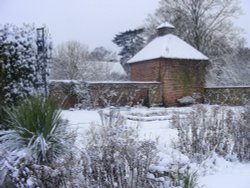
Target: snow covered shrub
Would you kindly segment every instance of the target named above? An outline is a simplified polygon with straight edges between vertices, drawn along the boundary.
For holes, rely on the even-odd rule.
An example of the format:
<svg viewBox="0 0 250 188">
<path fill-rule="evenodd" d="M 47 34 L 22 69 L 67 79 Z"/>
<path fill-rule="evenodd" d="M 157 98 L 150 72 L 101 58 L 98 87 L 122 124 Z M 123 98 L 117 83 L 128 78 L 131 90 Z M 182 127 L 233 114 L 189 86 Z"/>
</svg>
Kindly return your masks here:
<svg viewBox="0 0 250 188">
<path fill-rule="evenodd" d="M 78 98 L 79 104 L 78 104 L 75 106 L 81 109 L 85 109 L 94 107 L 93 106 L 91 100 L 90 94 L 89 92 L 88 83 L 84 82 L 79 82 L 79 84 L 76 84 L 75 88 L 75 92 Z"/>
<path fill-rule="evenodd" d="M 23 101 L 25 102 L 20 105 L 11 109 L 5 109 L 7 116 L 3 123 L 5 127 L 9 128 L 8 133 L 8 137 L 10 132 L 17 135 L 15 140 L 19 142 L 13 142 L 6 137 L 5 132 L 1 133 L 2 137 L 1 141 L 5 142 L 5 147 L 10 151 L 15 151 L 13 150 L 29 147 L 31 153 L 37 164 L 49 163 L 58 158 L 62 154 L 67 151 L 67 146 L 64 140 L 65 138 L 65 128 L 67 123 L 61 119 L 59 110 L 54 100 L 50 99 L 45 99 L 38 97 Z M 16 146 L 20 144 L 21 148 Z"/>
<path fill-rule="evenodd" d="M 71 132 L 66 132 L 67 122 L 62 120 L 60 113 L 54 100 L 37 97 L 25 101 L 20 105 L 16 107 L 4 109 L 7 115 L 3 122 L 5 130 L 0 130 L 0 151 L 2 151 L 0 166 L 0 180 L 8 179 L 18 187 L 23 187 L 32 182 L 36 182 L 39 186 L 46 185 L 49 181 L 53 182 L 63 176 L 62 164 L 67 164 L 65 161 L 73 151 L 72 149 L 75 135 Z M 53 186 L 44 186 L 47 187 L 56 187 L 56 185 L 50 184 Z"/>
<path fill-rule="evenodd" d="M 155 142 L 147 140 L 141 142 L 138 138 L 137 131 L 134 129 L 125 125 L 122 117 L 117 112 L 111 112 L 108 118 L 101 113 L 102 124 L 93 126 L 88 135 L 86 150 L 83 155 L 83 168 L 84 166 L 83 174 L 86 187 L 114 187 L 125 188 L 148 187 L 154 187 L 154 183 L 149 177 L 149 166 L 154 162 L 156 155 L 156 147 Z"/>
<path fill-rule="evenodd" d="M 177 116 L 173 117 L 173 123 L 178 129 L 179 140 L 176 146 L 182 152 L 191 158 L 199 162 L 205 159 L 214 152 L 218 155 L 229 159 L 235 156 L 241 161 L 246 160 L 250 160 L 250 108 L 246 107 L 242 112 L 238 112 L 236 113 L 221 106 L 217 106 L 213 107 L 211 111 L 208 111 L 203 107 L 199 105 L 194 108 L 192 112 L 188 115 L 186 120 L 182 120 Z"/>
<path fill-rule="evenodd" d="M 4 160 L 0 159 L 1 170 L 0 178 L 0 185 L 4 187 L 16 187 L 20 188 L 27 187 L 33 188 L 38 187 L 53 187 L 57 188 L 66 187 L 76 187 L 74 182 L 80 182 L 74 180 L 78 180 L 78 175 L 80 172 L 76 167 L 78 161 L 75 161 L 75 155 L 69 151 L 69 154 L 50 164 L 42 165 L 36 164 L 30 159 L 28 157 L 24 159 L 17 164 L 13 163 L 13 161 L 9 160 L 8 161 L 9 157 L 5 156 Z M 3 166 L 1 163 L 5 163 L 4 169 Z"/>
<path fill-rule="evenodd" d="M 207 111 L 202 105 L 199 105 L 194 107 L 193 111 L 186 116 L 188 117 L 184 120 L 177 116 L 179 115 L 173 117 L 173 125 L 178 129 L 178 133 L 179 139 L 177 144 L 175 144 L 175 147 L 192 159 L 196 161 L 200 162 L 207 158 L 213 151 L 222 156 L 226 156 L 232 154 L 233 138 L 229 131 L 233 125 L 233 112 L 222 107 L 217 106 L 213 107 L 211 111 Z"/>
<path fill-rule="evenodd" d="M 237 156 L 240 161 L 246 160 L 249 161 L 250 159 L 250 108 L 248 105 L 240 115 L 240 119 L 238 119 L 234 122 L 234 126 L 231 129 L 231 133 L 234 139 L 233 151 Z"/>
<path fill-rule="evenodd" d="M 43 84 L 42 75 L 42 67 L 40 66 L 45 66 L 43 61 L 41 61 L 41 57 L 37 55 L 36 30 L 34 26 L 28 25 L 24 25 L 23 27 L 19 27 L 12 25 L 7 24 L 0 26 L 0 89 L 0 104 L 2 103 L 9 104 L 20 100 L 28 96 L 33 95 L 35 91 L 40 89 Z"/>
</svg>

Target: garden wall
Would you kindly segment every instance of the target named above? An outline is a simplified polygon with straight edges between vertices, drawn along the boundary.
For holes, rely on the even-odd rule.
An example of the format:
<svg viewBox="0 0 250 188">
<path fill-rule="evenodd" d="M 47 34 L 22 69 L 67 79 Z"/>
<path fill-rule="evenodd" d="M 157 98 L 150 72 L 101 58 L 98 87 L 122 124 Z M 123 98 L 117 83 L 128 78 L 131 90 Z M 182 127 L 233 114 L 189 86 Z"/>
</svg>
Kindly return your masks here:
<svg viewBox="0 0 250 188">
<path fill-rule="evenodd" d="M 95 107 L 116 106 L 123 106 L 127 105 L 132 106 L 137 104 L 141 104 L 145 106 L 158 106 L 162 105 L 162 101 L 161 84 L 158 82 L 133 82 L 129 81 L 123 82 L 87 82 L 81 83 L 76 81 L 56 80 L 52 80 L 49 85 L 50 95 L 55 97 L 59 103 L 63 105 L 61 106 L 66 109 L 73 107 L 77 104 L 81 102 Z"/>
<path fill-rule="evenodd" d="M 91 100 L 91 103 L 95 106 L 99 106 L 103 107 L 112 105 L 113 106 L 123 106 L 127 105 L 131 106 L 139 104 L 146 106 L 157 106 L 162 105 L 161 83 L 157 82 L 135 82 L 129 81 L 127 82 L 86 82 L 88 88 L 88 92 Z"/>
<path fill-rule="evenodd" d="M 119 82 L 86 82 L 82 83 L 75 81 L 55 80 L 57 81 L 50 81 L 49 85 L 50 95 L 54 96 L 62 106 L 63 108 L 67 109 L 73 107 L 80 102 L 84 105 L 95 107 L 116 106 L 123 106 L 127 105 L 132 106 L 137 104 L 141 104 L 145 106 L 163 106 L 163 101 L 162 84 L 159 82 L 139 82 L 135 81 Z M 205 103 L 209 104 L 228 105 L 244 105 L 250 103 L 250 86 L 218 86 L 214 87 L 205 87 L 204 92 Z"/>
<path fill-rule="evenodd" d="M 249 103 L 250 101 L 250 86 L 218 86 L 214 87 L 206 87 L 205 90 L 205 102 L 209 104 L 228 105 L 244 105 Z"/>
</svg>

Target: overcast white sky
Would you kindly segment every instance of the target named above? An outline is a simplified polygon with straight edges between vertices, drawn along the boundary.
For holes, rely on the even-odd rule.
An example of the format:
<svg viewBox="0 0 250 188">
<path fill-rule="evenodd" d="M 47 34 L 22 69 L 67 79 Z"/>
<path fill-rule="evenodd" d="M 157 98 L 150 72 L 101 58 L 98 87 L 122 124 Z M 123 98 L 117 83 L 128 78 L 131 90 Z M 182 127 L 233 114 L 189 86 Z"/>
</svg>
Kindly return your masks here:
<svg viewBox="0 0 250 188">
<path fill-rule="evenodd" d="M 158 0 L 0 0 L 0 24 L 11 23 L 18 25 L 25 23 L 33 23 L 38 27 L 45 25 L 49 28 L 54 44 L 56 44 L 70 40 L 77 40 L 86 44 L 92 49 L 98 46 L 103 46 L 113 50 L 117 48 L 112 42 L 113 37 L 118 33 L 129 29 L 133 29 L 143 24 L 147 14 L 154 12 L 158 5 Z M 243 9 L 244 13 L 235 24 L 245 29 L 245 36 L 248 40 L 248 44 L 250 44 L 250 0 L 241 0 L 241 5 Z"/>
</svg>

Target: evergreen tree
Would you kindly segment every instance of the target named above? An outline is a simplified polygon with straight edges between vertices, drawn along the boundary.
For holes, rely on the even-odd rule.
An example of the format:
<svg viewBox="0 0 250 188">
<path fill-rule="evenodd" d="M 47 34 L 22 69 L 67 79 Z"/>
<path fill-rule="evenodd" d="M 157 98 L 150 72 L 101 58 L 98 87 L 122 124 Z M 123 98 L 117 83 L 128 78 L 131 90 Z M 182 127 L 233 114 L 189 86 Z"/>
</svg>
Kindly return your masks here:
<svg viewBox="0 0 250 188">
<path fill-rule="evenodd" d="M 36 91 L 42 87 L 43 83 L 41 76 L 41 68 L 42 64 L 38 63 L 42 61 L 37 54 L 36 35 L 36 30 L 33 26 L 27 25 L 23 25 L 23 27 L 19 27 L 12 25 L 7 24 L 0 27 L 0 86 L 0 103 L 4 104 L 16 102 L 21 99 L 28 96 L 33 95 Z"/>
<path fill-rule="evenodd" d="M 117 34 L 113 40 L 114 43 L 118 46 L 122 48 L 118 55 L 122 56 L 121 57 L 121 61 L 120 59 L 122 65 L 128 74 L 129 71 L 128 66 L 127 64 L 126 64 L 129 59 L 133 57 L 136 53 L 144 47 L 145 43 L 145 41 L 142 35 L 144 31 L 145 30 L 141 28 L 141 29 L 130 30 Z"/>
</svg>

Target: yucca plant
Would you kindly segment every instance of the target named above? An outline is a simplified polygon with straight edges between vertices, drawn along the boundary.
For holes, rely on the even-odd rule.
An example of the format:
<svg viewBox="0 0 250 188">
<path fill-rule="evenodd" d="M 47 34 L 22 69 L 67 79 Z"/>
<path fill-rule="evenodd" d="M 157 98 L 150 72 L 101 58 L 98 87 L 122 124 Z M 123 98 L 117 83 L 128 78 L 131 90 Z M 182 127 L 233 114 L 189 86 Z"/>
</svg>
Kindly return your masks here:
<svg viewBox="0 0 250 188">
<path fill-rule="evenodd" d="M 17 107 L 3 109 L 7 115 L 3 120 L 3 124 L 6 130 L 0 132 L 0 145 L 1 149 L 14 153 L 21 153 L 22 157 L 24 155 L 29 157 L 33 160 L 35 164 L 48 164 L 59 158 L 61 154 L 66 154 L 68 149 L 72 147 L 72 137 L 66 133 L 65 127 L 67 123 L 63 121 L 60 115 L 60 111 L 54 100 L 50 98 L 46 99 L 39 97 L 35 97 L 25 101 Z"/>
</svg>

